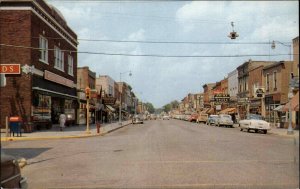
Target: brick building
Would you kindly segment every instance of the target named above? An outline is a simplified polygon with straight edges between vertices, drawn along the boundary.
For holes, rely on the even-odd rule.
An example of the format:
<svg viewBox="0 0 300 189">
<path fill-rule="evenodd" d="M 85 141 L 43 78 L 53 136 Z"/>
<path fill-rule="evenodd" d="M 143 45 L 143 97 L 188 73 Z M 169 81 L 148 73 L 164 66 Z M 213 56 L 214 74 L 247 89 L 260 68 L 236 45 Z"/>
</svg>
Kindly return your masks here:
<svg viewBox="0 0 300 189">
<path fill-rule="evenodd" d="M 247 113 L 249 113 L 250 106 L 250 102 L 251 92 L 252 86 L 249 87 L 249 80 L 251 80 L 253 76 L 249 74 L 252 70 L 258 67 L 263 66 L 267 66 L 272 64 L 275 62 L 265 61 L 254 61 L 250 60 L 237 67 L 238 75 L 238 91 L 237 95 L 238 99 L 238 112 L 240 116 L 241 120 L 245 118 Z"/>
<path fill-rule="evenodd" d="M 86 88 L 89 87 L 91 92 L 89 103 L 89 109 L 90 107 L 89 114 L 90 121 L 92 124 L 95 120 L 95 110 L 96 104 L 98 100 L 98 93 L 99 93 L 96 89 L 96 73 L 90 70 L 89 67 L 85 66 L 86 67 L 78 67 L 77 70 L 77 89 L 78 103 L 79 105 L 77 111 L 77 121 L 76 119 L 77 124 L 86 124 L 87 112 L 86 108 L 87 102 L 85 91 Z"/>
<path fill-rule="evenodd" d="M 288 96 L 290 79 L 290 75 L 292 67 L 292 62 L 290 61 L 281 61 L 273 64 L 264 68 L 263 71 L 263 81 L 265 88 L 265 100 L 264 98 L 265 106 L 265 113 L 264 115 L 268 121 L 273 122 L 279 122 L 280 117 L 278 113 L 273 111 L 273 109 L 288 102 Z"/>
<path fill-rule="evenodd" d="M 74 113 L 70 116 L 75 116 L 75 112 L 77 105 L 76 87 L 77 79 L 77 35 L 70 29 L 61 13 L 54 7 L 46 3 L 42 0 L 24 0 L 22 1 L 2 0 L 0 10 L 0 40 L 1 44 L 0 59 L 0 64 L 19 64 L 22 66 L 27 65 L 34 68 L 31 74 L 22 73 L 16 76 L 6 76 L 7 83 L 6 86 L 1 88 L 0 101 L 1 99 L 0 112 L 1 128 L 5 127 L 5 116 L 21 116 L 25 123 L 31 123 L 45 120 L 54 123 L 58 123 L 58 115 L 63 112 L 69 112 Z"/>
</svg>

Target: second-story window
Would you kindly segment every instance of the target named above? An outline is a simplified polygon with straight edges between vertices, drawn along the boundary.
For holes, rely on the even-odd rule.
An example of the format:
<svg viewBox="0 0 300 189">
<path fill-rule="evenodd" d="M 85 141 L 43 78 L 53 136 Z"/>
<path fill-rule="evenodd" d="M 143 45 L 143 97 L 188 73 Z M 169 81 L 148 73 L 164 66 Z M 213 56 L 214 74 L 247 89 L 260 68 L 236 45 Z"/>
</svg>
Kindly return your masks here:
<svg viewBox="0 0 300 189">
<path fill-rule="evenodd" d="M 277 71 L 273 72 L 273 89 L 276 90 L 277 90 L 277 72 L 275 72 Z"/>
<path fill-rule="evenodd" d="M 40 58 L 39 60 L 43 62 L 48 64 L 48 41 L 45 37 L 41 36 L 39 38 L 39 44 L 40 54 Z"/>
<path fill-rule="evenodd" d="M 266 76 L 266 91 L 269 91 L 269 73 L 267 73 Z"/>
<path fill-rule="evenodd" d="M 74 67 L 73 64 L 73 57 L 70 55 L 68 55 L 68 74 L 73 76 L 73 71 Z"/>
<path fill-rule="evenodd" d="M 54 49 L 55 64 L 55 68 L 60 70 L 63 71 L 64 71 L 64 52 L 63 54 L 62 50 L 55 46 Z"/>
</svg>

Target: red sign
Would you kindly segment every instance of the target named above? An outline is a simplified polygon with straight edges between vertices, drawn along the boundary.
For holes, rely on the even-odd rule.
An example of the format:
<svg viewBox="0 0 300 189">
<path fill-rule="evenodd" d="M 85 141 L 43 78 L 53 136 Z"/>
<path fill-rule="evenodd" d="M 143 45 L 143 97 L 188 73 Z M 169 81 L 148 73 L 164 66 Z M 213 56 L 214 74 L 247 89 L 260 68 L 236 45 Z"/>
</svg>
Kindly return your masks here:
<svg viewBox="0 0 300 189">
<path fill-rule="evenodd" d="M 0 67 L 0 73 L 9 74 L 19 74 L 21 73 L 21 69 L 20 64 L 1 64 Z"/>
</svg>

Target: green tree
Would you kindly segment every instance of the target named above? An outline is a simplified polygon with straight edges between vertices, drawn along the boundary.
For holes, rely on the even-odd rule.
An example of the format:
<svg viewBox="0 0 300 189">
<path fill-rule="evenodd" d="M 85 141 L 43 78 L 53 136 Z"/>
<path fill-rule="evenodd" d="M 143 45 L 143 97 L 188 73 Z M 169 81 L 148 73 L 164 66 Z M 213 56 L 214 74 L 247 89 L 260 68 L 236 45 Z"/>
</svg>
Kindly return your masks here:
<svg viewBox="0 0 300 189">
<path fill-rule="evenodd" d="M 155 111 L 155 109 L 152 103 L 146 102 L 148 103 L 144 103 L 144 107 L 145 105 L 146 107 L 149 112 L 150 113 L 154 113 Z"/>
<path fill-rule="evenodd" d="M 172 108 L 172 105 L 171 104 L 167 104 L 163 106 L 163 108 L 164 112 L 168 113 Z"/>
</svg>

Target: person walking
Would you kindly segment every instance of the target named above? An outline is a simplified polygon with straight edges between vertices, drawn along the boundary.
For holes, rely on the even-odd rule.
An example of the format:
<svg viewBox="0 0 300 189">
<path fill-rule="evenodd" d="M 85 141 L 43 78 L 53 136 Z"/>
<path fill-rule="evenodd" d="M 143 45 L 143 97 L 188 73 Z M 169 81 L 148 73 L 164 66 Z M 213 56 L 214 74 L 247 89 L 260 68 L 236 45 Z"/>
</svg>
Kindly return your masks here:
<svg viewBox="0 0 300 189">
<path fill-rule="evenodd" d="M 62 131 L 65 126 L 66 119 L 66 115 L 63 113 L 61 113 L 59 117 L 60 127 L 60 131 Z"/>
</svg>

